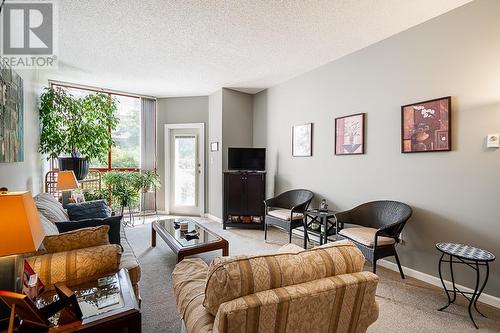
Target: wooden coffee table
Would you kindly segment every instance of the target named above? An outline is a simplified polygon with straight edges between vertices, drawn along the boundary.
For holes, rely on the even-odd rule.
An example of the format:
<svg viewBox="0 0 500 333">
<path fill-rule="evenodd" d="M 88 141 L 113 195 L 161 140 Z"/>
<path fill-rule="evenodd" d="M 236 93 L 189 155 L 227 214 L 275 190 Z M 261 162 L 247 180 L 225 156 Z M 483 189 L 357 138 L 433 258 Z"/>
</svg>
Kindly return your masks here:
<svg viewBox="0 0 500 333">
<path fill-rule="evenodd" d="M 155 220 L 152 224 L 152 234 L 151 243 L 152 247 L 156 247 L 156 238 L 157 233 L 177 255 L 177 263 L 183 260 L 185 256 L 203 253 L 215 250 L 221 249 L 224 257 L 229 255 L 228 241 L 215 233 L 207 229 L 192 219 L 188 218 L 181 218 L 173 219 Z M 197 237 L 190 237 L 186 235 L 186 232 L 180 230 L 178 223 L 181 222 L 188 222 L 188 231 L 196 231 Z"/>
</svg>

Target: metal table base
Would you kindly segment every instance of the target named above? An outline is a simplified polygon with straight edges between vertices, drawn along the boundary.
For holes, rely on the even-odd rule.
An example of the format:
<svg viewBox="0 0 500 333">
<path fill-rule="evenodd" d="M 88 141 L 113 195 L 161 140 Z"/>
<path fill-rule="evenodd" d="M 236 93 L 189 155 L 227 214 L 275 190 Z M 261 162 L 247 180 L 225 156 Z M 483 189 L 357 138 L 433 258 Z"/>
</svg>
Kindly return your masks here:
<svg viewBox="0 0 500 333">
<path fill-rule="evenodd" d="M 438 311 L 442 311 L 450 306 L 456 299 L 457 293 L 459 293 L 469 301 L 468 310 L 469 316 L 475 328 L 479 329 L 473 317 L 473 308 L 483 317 L 487 317 L 477 308 L 477 302 L 487 283 L 489 276 L 489 262 L 480 260 L 468 260 L 460 258 L 448 253 L 442 252 L 439 262 L 439 276 L 448 299 L 448 304 L 438 309 Z M 460 264 L 470 266 L 476 273 L 476 281 L 474 291 L 470 292 L 461 290 L 456 287 L 453 269 L 453 264 Z M 449 267 L 451 276 L 452 289 L 447 288 L 442 275 L 442 263 L 449 263 Z M 486 275 L 483 282 L 480 287 L 481 276 L 480 267 L 484 265 Z M 449 259 L 445 261 L 445 255 L 448 255 Z"/>
</svg>

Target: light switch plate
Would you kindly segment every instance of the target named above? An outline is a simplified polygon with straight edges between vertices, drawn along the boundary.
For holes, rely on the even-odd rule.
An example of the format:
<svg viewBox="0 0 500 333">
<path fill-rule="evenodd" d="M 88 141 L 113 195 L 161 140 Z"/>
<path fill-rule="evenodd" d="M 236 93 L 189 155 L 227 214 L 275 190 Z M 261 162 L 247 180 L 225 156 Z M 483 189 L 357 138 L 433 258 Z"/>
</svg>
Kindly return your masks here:
<svg viewBox="0 0 500 333">
<path fill-rule="evenodd" d="M 499 148 L 500 146 L 500 134 L 489 134 L 487 137 L 487 147 L 490 148 Z"/>
</svg>

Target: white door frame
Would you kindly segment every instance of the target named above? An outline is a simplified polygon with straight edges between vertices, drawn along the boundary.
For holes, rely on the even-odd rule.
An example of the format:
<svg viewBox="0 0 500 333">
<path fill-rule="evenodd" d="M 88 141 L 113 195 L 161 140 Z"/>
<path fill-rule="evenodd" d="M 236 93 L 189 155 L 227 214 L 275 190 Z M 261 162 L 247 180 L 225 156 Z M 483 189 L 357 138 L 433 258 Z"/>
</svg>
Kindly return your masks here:
<svg viewBox="0 0 500 333">
<path fill-rule="evenodd" d="M 181 123 L 177 124 L 165 124 L 164 132 L 165 154 L 165 205 L 166 213 L 170 215 L 170 182 L 172 178 L 171 175 L 170 150 L 170 136 L 172 130 L 179 129 L 198 129 L 200 133 L 199 144 L 200 144 L 199 148 L 202 152 L 199 157 L 200 168 L 202 177 L 199 180 L 199 187 L 198 200 L 200 208 L 199 216 L 204 217 L 205 213 L 205 152 L 205 123 Z"/>
</svg>

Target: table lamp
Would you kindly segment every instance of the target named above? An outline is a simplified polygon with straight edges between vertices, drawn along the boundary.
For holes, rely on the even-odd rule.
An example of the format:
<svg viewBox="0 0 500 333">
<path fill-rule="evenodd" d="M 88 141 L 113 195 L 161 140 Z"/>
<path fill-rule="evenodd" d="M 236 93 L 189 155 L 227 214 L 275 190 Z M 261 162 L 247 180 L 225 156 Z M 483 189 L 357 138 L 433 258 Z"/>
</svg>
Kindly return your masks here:
<svg viewBox="0 0 500 333">
<path fill-rule="evenodd" d="M 18 292 L 22 291 L 23 258 L 20 254 L 37 251 L 45 236 L 39 217 L 38 212 L 30 192 L 9 192 L 3 187 L 0 192 L 0 290 L 14 291 Z M 8 315 L 8 309 L 4 303 L 0 301 L 0 323 L 4 320 L 4 315 Z"/>
<path fill-rule="evenodd" d="M 34 201 L 30 192 L 8 192 L 0 194 L 0 289 L 15 291 L 20 292 L 22 288 L 23 259 L 20 254 L 37 251 L 45 236 Z"/>
<path fill-rule="evenodd" d="M 66 207 L 70 200 L 71 196 L 71 191 L 78 188 L 78 183 L 75 176 L 74 172 L 71 170 L 67 171 L 59 171 L 58 176 L 56 190 L 62 191 L 62 203 L 63 207 Z"/>
</svg>

